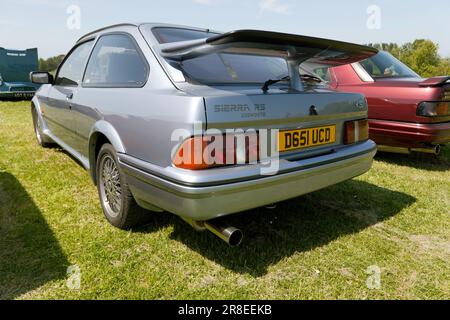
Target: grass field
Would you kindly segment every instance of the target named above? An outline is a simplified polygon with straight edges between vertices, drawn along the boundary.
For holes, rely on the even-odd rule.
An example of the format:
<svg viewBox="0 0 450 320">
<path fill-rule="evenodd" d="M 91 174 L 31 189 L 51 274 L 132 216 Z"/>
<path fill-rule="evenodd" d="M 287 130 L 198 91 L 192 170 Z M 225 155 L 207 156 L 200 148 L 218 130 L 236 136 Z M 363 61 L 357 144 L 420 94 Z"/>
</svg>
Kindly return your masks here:
<svg viewBox="0 0 450 320">
<path fill-rule="evenodd" d="M 121 231 L 110 226 L 103 217 L 95 188 L 83 168 L 59 148 L 41 149 L 35 141 L 28 102 L 0 102 L 0 299 L 118 299 L 364 299 L 450 299 L 450 147 L 445 148 L 440 159 L 427 155 L 378 155 L 371 171 L 363 176 L 309 195 L 281 203 L 273 210 L 262 208 L 229 217 L 230 222 L 245 231 L 245 240 L 240 248 L 230 248 L 210 233 L 197 233 L 177 217 L 166 213 L 155 213 L 148 224 L 131 231 Z M 79 289 L 70 289 L 66 284 L 73 284 L 74 274 L 66 272 L 69 265 L 80 271 L 81 281 Z M 381 272 L 378 285 L 376 270 Z"/>
</svg>

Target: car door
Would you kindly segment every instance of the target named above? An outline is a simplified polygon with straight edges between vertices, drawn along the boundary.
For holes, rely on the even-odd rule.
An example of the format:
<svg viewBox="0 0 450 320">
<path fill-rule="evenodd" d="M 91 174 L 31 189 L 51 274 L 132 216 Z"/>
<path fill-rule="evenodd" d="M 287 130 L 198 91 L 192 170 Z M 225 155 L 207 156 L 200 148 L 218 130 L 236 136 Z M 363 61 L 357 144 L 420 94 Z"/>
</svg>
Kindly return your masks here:
<svg viewBox="0 0 450 320">
<path fill-rule="evenodd" d="M 93 41 L 87 41 L 74 47 L 63 62 L 59 68 L 55 80 L 54 85 L 50 88 L 43 115 L 46 121 L 48 127 L 54 136 L 69 147 L 73 148 L 76 137 L 76 128 L 71 110 L 72 108 L 72 101 L 77 92 L 82 79 L 87 59 L 92 47 Z"/>
<path fill-rule="evenodd" d="M 72 111 L 76 128 L 77 126 L 75 148 L 84 157 L 88 157 L 88 142 L 91 131 L 95 122 L 101 118 L 113 124 L 118 119 L 123 111 L 113 107 L 119 101 L 124 100 L 123 108 L 127 107 L 126 103 L 128 95 L 132 95 L 145 85 L 148 77 L 149 69 L 148 63 L 132 35 L 123 32 L 104 34 L 99 37 L 90 56 L 82 84 L 72 99 L 73 106 Z"/>
</svg>

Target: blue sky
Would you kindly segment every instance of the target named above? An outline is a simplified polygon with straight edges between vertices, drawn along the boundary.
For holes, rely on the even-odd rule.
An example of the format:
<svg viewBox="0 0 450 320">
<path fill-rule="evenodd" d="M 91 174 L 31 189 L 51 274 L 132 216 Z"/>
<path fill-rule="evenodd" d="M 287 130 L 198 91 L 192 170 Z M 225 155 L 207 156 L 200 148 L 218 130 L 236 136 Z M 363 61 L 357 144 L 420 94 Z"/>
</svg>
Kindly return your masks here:
<svg viewBox="0 0 450 320">
<path fill-rule="evenodd" d="M 403 43 L 419 38 L 427 38 L 439 43 L 441 55 L 450 57 L 449 21 L 450 15 L 450 1 L 446 0 L 421 1 L 417 0 L 348 0 L 344 1 L 328 0 L 313 1 L 295 0 L 147 0 L 0 0 L 0 47 L 19 49 L 38 47 L 41 57 L 48 57 L 67 52 L 79 37 L 97 28 L 121 22 L 163 22 L 190 25 L 225 31 L 245 28 L 271 30 L 329 38 L 359 43 L 378 42 L 394 42 Z M 76 5 L 80 10 L 80 29 L 69 29 L 66 22 L 71 16 L 67 11 L 71 5 Z M 368 19 L 371 24 L 372 28 L 368 28 Z M 377 11 L 373 11 L 373 4 Z"/>
</svg>

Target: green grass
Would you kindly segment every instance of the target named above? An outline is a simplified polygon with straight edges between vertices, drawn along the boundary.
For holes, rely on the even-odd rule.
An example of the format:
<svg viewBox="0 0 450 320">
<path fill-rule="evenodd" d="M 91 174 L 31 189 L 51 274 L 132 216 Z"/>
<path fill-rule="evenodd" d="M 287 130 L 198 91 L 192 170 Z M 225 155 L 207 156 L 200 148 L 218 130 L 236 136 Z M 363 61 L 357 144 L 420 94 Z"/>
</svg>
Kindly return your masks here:
<svg viewBox="0 0 450 320">
<path fill-rule="evenodd" d="M 166 213 L 153 213 L 148 224 L 131 231 L 121 231 L 110 226 L 103 217 L 95 188 L 83 168 L 59 148 L 41 149 L 35 141 L 28 102 L 2 102 L 0 106 L 0 298 L 13 299 L 141 299 L 413 299 L 450 299 L 450 148 L 446 147 L 440 159 L 429 156 L 378 155 L 371 171 L 363 176 L 309 195 L 281 203 L 274 211 L 263 208 L 231 216 L 229 222 L 245 231 L 246 239 L 240 248 L 230 248 L 210 233 L 197 233 L 177 217 Z M 68 289 L 66 269 L 71 265 L 79 266 L 81 273 L 81 288 L 77 290 Z M 366 284 L 369 266 L 378 266 L 381 270 L 381 288 L 369 289 Z"/>
</svg>

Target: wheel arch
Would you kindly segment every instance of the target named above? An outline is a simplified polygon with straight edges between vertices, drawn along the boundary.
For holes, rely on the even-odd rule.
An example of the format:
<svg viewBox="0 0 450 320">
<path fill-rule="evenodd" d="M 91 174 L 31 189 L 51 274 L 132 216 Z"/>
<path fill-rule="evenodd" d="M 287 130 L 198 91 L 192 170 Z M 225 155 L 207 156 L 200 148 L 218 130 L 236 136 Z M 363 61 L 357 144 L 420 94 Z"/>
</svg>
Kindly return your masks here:
<svg viewBox="0 0 450 320">
<path fill-rule="evenodd" d="M 48 147 L 53 144 L 55 143 L 49 136 L 50 131 L 44 118 L 44 110 L 40 103 L 38 98 L 35 95 L 32 100 L 30 102 L 30 107 L 32 118 L 36 113 L 36 120 L 39 121 L 40 127 L 42 132 L 40 133 L 41 135 L 41 142 L 38 142 L 44 147 Z M 35 125 L 34 120 L 33 118 L 33 125 Z"/>
<path fill-rule="evenodd" d="M 89 139 L 89 159 L 90 175 L 95 185 L 96 183 L 96 166 L 97 156 L 99 151 L 101 147 L 104 143 L 110 143 L 114 148 L 116 152 L 121 153 L 127 153 L 121 139 L 118 133 L 115 129 L 110 123 L 103 120 L 99 120 L 101 121 L 96 122 L 90 134 Z"/>
<path fill-rule="evenodd" d="M 42 119 L 42 112 L 41 107 L 39 101 L 36 96 L 35 97 L 34 96 L 30 102 L 30 105 L 31 109 L 35 109 L 39 118 L 40 116 Z"/>
<path fill-rule="evenodd" d="M 37 107 L 39 104 L 38 100 L 36 96 L 34 96 L 30 102 L 31 103 L 31 107 L 37 108 Z"/>
</svg>

